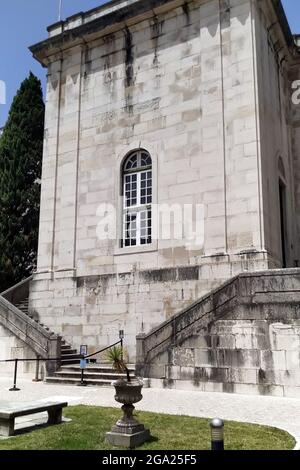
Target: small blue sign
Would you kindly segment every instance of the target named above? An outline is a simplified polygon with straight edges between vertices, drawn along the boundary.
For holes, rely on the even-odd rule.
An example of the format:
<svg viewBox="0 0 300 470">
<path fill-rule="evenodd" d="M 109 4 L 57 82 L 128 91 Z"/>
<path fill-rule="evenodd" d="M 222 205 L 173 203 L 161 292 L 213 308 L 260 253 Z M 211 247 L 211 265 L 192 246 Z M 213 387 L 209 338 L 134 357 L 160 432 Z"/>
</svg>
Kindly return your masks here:
<svg viewBox="0 0 300 470">
<path fill-rule="evenodd" d="M 80 367 L 81 369 L 85 369 L 87 365 L 87 360 L 85 359 L 81 359 L 80 362 Z"/>
</svg>

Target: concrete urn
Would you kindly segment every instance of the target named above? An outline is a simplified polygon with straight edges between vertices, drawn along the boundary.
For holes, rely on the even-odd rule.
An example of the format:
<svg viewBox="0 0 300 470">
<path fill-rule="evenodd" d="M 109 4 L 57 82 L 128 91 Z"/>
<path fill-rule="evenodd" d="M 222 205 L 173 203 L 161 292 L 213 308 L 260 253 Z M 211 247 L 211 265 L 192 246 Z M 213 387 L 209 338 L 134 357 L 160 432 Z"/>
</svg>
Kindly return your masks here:
<svg viewBox="0 0 300 470">
<path fill-rule="evenodd" d="M 143 387 L 143 381 L 140 379 L 132 379 L 131 383 L 123 379 L 112 382 L 112 384 L 115 388 L 116 393 L 115 395 L 115 399 L 118 403 L 122 403 L 124 405 L 132 405 L 141 401 L 143 397 L 141 392 Z"/>
<path fill-rule="evenodd" d="M 134 448 L 148 440 L 149 440 L 150 436 L 149 430 L 145 429 L 144 425 L 138 422 L 133 415 L 134 409 L 135 409 L 133 405 L 141 401 L 143 397 L 141 392 L 143 387 L 143 380 L 135 378 L 129 382 L 123 379 L 112 382 L 116 392 L 115 396 L 115 400 L 119 403 L 123 404 L 122 409 L 123 415 L 112 428 L 111 432 L 106 434 L 107 441 L 114 446 L 119 446 L 131 448 Z"/>
</svg>

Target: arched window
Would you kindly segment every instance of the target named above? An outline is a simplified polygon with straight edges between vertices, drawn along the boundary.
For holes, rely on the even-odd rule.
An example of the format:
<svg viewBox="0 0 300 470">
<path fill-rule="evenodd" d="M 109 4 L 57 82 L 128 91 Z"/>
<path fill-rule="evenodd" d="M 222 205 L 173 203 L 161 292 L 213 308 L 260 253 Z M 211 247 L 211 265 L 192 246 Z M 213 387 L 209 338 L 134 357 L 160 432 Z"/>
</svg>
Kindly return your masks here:
<svg viewBox="0 0 300 470">
<path fill-rule="evenodd" d="M 123 166 L 123 233 L 122 247 L 141 246 L 151 244 L 152 240 L 152 159 L 148 152 L 144 150 L 138 150 L 130 154 L 126 159 Z"/>
</svg>

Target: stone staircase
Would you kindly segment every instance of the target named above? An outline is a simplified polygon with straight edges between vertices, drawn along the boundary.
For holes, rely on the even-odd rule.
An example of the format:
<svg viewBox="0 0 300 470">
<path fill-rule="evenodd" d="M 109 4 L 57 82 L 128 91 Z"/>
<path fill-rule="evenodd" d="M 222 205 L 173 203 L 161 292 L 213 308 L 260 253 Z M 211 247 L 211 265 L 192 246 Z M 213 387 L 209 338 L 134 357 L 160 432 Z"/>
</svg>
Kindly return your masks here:
<svg viewBox="0 0 300 470">
<path fill-rule="evenodd" d="M 51 331 L 47 326 L 40 322 L 38 316 L 29 310 L 29 288 L 31 277 L 4 292 L 0 296 L 0 323 L 6 328 L 27 344 L 38 357 L 45 358 L 52 357 L 56 358 L 61 357 L 60 364 L 56 361 L 46 362 L 47 366 L 46 371 L 47 376 L 45 380 L 48 383 L 77 385 L 81 382 L 80 356 L 79 352 L 58 335 Z M 96 360 L 91 360 L 84 373 L 84 380 L 87 385 L 110 386 L 112 381 L 127 376 L 123 374 L 116 373 L 109 364 L 96 364 Z M 135 370 L 135 366 L 131 365 L 129 369 L 131 376 L 134 377 Z"/>
<path fill-rule="evenodd" d="M 109 364 L 88 364 L 87 368 L 84 371 L 84 383 L 87 385 L 110 387 L 112 382 L 121 378 L 126 378 L 126 374 L 117 373 Z M 79 385 L 81 380 L 81 372 L 80 365 L 62 365 L 60 369 L 54 373 L 54 375 L 46 378 L 46 383 L 66 385 L 66 384 L 73 385 Z M 134 364 L 129 366 L 130 377 L 134 378 L 135 370 Z"/>
<path fill-rule="evenodd" d="M 29 318 L 33 318 L 33 317 L 29 315 L 29 299 L 27 296 L 25 299 L 21 301 L 14 304 L 16 307 L 17 308 L 27 315 L 31 317 Z"/>
<path fill-rule="evenodd" d="M 167 387 L 202 391 L 299 397 L 300 387 L 300 268 L 285 269 L 256 272 L 246 272 L 234 277 L 149 332 L 137 337 L 136 372 L 139 376 L 149 378 L 151 386 Z"/>
<path fill-rule="evenodd" d="M 47 331 L 53 333 L 51 334 L 56 334 L 53 332 L 51 332 L 49 328 L 38 320 L 38 318 L 33 315 L 29 313 L 29 297 L 26 297 L 25 299 L 20 302 L 14 304 L 17 309 L 22 312 L 38 324 Z"/>
<path fill-rule="evenodd" d="M 62 357 L 61 364 L 65 366 L 75 364 L 79 365 L 80 361 L 80 356 L 77 350 L 70 345 L 66 343 L 64 339 L 61 339 L 61 351 L 59 355 Z M 48 327 L 39 321 L 37 317 L 29 312 L 29 291 L 24 299 L 16 301 L 11 299 L 14 306 L 25 315 L 36 323 L 46 331 L 52 334 L 56 334 L 50 331 Z M 6 294 L 4 292 L 4 297 Z"/>
<path fill-rule="evenodd" d="M 79 365 L 80 361 L 80 356 L 77 350 L 78 349 L 75 349 L 70 345 L 65 342 L 65 340 L 62 340 L 61 345 L 61 358 L 62 356 L 61 364 L 62 366 L 75 365 Z"/>
<path fill-rule="evenodd" d="M 57 368 L 57 363 L 56 358 L 60 357 L 61 351 L 61 337 L 53 332 L 39 321 L 37 316 L 29 313 L 29 290 L 30 282 L 32 278 L 30 277 L 4 292 L 0 296 L 0 324 L 16 337 L 28 346 L 32 352 L 32 358 L 39 357 L 45 359 L 54 359 L 46 362 L 47 373 L 52 374 Z"/>
</svg>

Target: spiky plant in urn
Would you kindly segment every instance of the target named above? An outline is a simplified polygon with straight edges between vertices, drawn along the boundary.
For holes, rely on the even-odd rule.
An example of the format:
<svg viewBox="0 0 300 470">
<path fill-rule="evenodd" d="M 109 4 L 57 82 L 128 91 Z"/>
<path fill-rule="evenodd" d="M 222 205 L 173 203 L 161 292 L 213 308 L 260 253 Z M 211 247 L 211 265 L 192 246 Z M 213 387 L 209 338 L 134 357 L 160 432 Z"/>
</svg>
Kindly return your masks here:
<svg viewBox="0 0 300 470">
<path fill-rule="evenodd" d="M 121 347 L 115 346 L 108 351 L 107 358 L 117 372 L 123 375 L 123 377 L 113 382 L 112 383 L 116 390 L 115 399 L 117 402 L 122 404 L 123 415 L 106 435 L 107 441 L 112 445 L 130 448 L 134 448 L 149 440 L 150 436 L 149 430 L 145 429 L 144 425 L 138 422 L 133 415 L 134 409 L 135 409 L 134 404 L 140 402 L 143 397 L 141 392 L 143 387 L 143 383 L 142 379 L 130 377 L 130 372 L 123 358 L 123 350 Z"/>
</svg>

